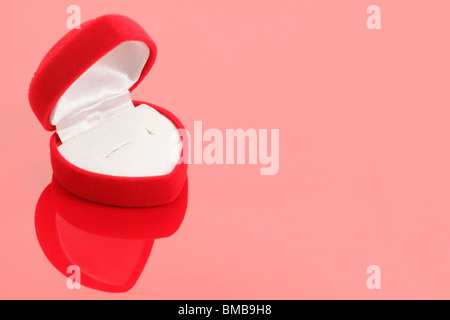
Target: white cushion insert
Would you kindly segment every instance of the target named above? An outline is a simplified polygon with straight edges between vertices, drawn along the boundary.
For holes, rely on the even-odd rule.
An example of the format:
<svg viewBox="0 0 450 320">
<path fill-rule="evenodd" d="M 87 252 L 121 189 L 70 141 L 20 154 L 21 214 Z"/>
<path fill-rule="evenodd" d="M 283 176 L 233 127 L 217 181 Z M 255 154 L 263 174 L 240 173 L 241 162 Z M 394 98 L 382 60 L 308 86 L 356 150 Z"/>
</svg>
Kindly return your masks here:
<svg viewBox="0 0 450 320">
<path fill-rule="evenodd" d="M 60 145 L 58 149 L 63 157 L 73 164 L 85 170 L 108 175 L 130 177 L 156 176 L 168 174 L 173 170 L 181 153 L 182 145 L 179 131 L 171 121 L 151 107 L 143 104 L 134 108 L 129 108 L 115 117 L 73 137 Z"/>
</svg>

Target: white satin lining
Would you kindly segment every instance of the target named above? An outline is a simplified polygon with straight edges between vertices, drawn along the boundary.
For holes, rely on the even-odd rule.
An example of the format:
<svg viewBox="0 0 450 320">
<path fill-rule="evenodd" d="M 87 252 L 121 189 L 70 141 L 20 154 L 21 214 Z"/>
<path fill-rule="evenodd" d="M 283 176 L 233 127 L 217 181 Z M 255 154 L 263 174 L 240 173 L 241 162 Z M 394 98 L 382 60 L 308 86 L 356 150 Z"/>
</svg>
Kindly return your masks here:
<svg viewBox="0 0 450 320">
<path fill-rule="evenodd" d="M 51 115 L 51 123 L 56 126 L 56 130 L 62 142 L 58 149 L 62 156 L 77 167 L 90 171 L 108 175 L 132 177 L 157 176 L 170 173 L 178 162 L 182 147 L 178 130 L 170 120 L 148 105 L 133 106 L 129 90 L 138 80 L 150 54 L 150 50 L 146 44 L 136 41 L 123 42 L 98 61 L 76 80 L 60 98 Z"/>
<path fill-rule="evenodd" d="M 59 137 L 63 143 L 80 134 L 87 131 L 96 126 L 115 117 L 125 111 L 134 108 L 130 95 L 129 90 L 138 80 L 150 54 L 148 46 L 142 42 L 136 41 L 128 41 L 119 45 L 99 60 L 75 81 L 61 97 L 51 113 L 50 122 L 55 126 Z"/>
</svg>

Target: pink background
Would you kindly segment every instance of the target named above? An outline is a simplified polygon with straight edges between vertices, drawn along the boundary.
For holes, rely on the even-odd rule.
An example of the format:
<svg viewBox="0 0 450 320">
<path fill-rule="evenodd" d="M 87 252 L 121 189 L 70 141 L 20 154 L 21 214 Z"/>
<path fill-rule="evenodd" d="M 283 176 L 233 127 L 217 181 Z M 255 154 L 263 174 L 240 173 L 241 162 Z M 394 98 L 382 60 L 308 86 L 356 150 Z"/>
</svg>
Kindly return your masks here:
<svg viewBox="0 0 450 320">
<path fill-rule="evenodd" d="M 48 143 L 50 134 L 42 128 L 29 107 L 27 93 L 30 80 L 44 53 L 65 33 L 68 1 L 22 1 L 0 0 L 1 75 L 0 158 L 0 298 L 125 299 L 259 299 L 347 298 L 366 299 L 393 298 L 450 298 L 450 107 L 450 48 L 448 44 L 450 3 L 442 1 L 233 1 L 142 1 L 133 0 L 77 1 L 83 21 L 108 13 L 119 13 L 135 19 L 149 32 L 159 49 L 155 67 L 131 96 L 163 106 L 176 114 L 191 131 L 195 120 L 203 120 L 203 128 L 280 128 L 280 172 L 274 176 L 259 176 L 259 165 L 190 165 L 189 170 L 190 187 L 188 209 L 182 226 L 173 237 L 156 240 L 147 264 L 135 286 L 125 294 L 111 294 L 87 288 L 71 291 L 66 288 L 66 279 L 48 262 L 37 241 L 34 228 L 34 213 L 37 200 L 51 179 Z M 381 290 L 368 290 L 366 268 L 373 263 L 381 267 Z M 366 7 L 376 3 L 381 9 L 381 30 L 368 30 Z"/>
</svg>

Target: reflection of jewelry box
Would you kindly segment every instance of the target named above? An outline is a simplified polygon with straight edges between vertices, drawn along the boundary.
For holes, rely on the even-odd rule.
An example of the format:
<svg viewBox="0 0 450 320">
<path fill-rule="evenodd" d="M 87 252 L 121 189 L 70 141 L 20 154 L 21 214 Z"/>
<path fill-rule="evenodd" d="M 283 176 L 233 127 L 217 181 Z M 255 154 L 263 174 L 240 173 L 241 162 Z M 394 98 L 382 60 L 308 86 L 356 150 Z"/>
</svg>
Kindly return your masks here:
<svg viewBox="0 0 450 320">
<path fill-rule="evenodd" d="M 149 103 L 132 101 L 130 93 L 148 73 L 156 58 L 156 46 L 148 34 L 134 20 L 118 15 L 106 15 L 82 24 L 79 29 L 74 29 L 57 42 L 42 61 L 30 85 L 29 96 L 31 107 L 44 128 L 50 131 L 56 130 L 50 141 L 51 160 L 55 179 L 69 191 L 87 200 L 109 205 L 135 207 L 155 206 L 172 202 L 178 195 L 184 186 L 187 174 L 187 165 L 181 161 L 183 142 L 179 130 L 184 128 L 181 122 L 169 111 Z"/>
<path fill-rule="evenodd" d="M 54 179 L 51 184 L 43 191 L 36 206 L 35 221 L 36 235 L 44 254 L 57 270 L 68 278 L 68 267 L 75 265 L 80 268 L 81 284 L 87 287 L 109 292 L 124 292 L 129 290 L 134 286 L 146 264 L 155 239 L 165 238 L 174 234 L 179 228 L 184 218 L 187 206 L 188 196 L 188 185 L 187 180 L 178 197 L 167 205 L 153 207 L 133 208 L 126 208 L 101 205 L 87 201 L 73 195 L 60 186 Z"/>
</svg>

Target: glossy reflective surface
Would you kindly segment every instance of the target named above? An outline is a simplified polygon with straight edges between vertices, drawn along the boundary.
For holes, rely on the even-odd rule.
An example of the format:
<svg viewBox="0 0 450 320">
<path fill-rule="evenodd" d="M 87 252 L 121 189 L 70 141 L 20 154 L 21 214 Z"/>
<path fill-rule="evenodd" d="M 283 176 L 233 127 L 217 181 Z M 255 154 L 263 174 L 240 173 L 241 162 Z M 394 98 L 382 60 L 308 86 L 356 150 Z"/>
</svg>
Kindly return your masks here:
<svg viewBox="0 0 450 320">
<path fill-rule="evenodd" d="M 62 188 L 54 179 L 51 184 L 43 191 L 37 204 L 35 218 L 36 234 L 43 252 L 56 269 L 66 276 L 72 275 L 67 271 L 69 266 L 75 265 L 79 267 L 81 271 L 80 283 L 84 286 L 108 292 L 126 292 L 134 286 L 147 262 L 155 239 L 168 237 L 175 233 L 182 223 L 187 208 L 188 192 L 187 182 L 180 196 L 174 202 L 167 205 L 151 208 L 129 208 L 109 207 L 89 202 L 74 196 Z"/>
</svg>

